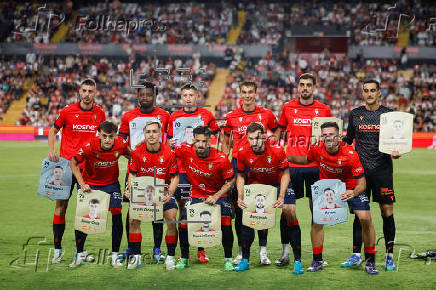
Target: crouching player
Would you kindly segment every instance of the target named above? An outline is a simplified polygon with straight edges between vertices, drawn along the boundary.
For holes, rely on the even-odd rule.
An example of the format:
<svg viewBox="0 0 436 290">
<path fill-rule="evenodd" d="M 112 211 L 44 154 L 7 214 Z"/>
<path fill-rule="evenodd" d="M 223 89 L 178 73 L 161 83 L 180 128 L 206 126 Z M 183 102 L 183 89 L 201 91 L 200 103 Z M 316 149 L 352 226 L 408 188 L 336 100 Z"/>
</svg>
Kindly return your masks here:
<svg viewBox="0 0 436 290">
<path fill-rule="evenodd" d="M 231 204 L 229 200 L 228 195 L 233 186 L 235 181 L 233 169 L 226 155 L 220 151 L 211 147 L 211 130 L 206 126 L 199 126 L 194 129 L 194 142 L 193 146 L 189 146 L 183 145 L 176 149 L 177 158 L 180 158 L 186 172 L 187 178 L 192 187 L 191 198 L 187 201 L 186 205 L 204 202 L 211 205 L 218 204 L 221 206 L 221 219 L 222 241 L 225 259 L 224 262 L 224 270 L 230 271 L 233 270 L 232 260 L 233 234 L 231 220 Z M 188 233 L 186 221 L 187 217 L 186 206 L 181 214 L 181 223 L 179 229 L 179 234 L 181 253 L 181 258 L 175 267 L 178 269 L 182 269 L 190 266 L 189 257 L 189 252 Z"/>
<path fill-rule="evenodd" d="M 319 145 L 310 148 L 307 156 L 291 156 L 287 158 L 292 162 L 299 164 L 306 164 L 313 161 L 317 164 L 320 172 L 320 179 L 339 179 L 346 183 L 346 191 L 341 195 L 343 201 L 348 201 L 350 212 L 356 214 L 362 225 L 362 232 L 366 264 L 365 268 L 368 274 L 378 274 L 375 265 L 375 232 L 371 218 L 369 200 L 365 193 L 366 183 L 364 171 L 356 151 L 349 145 L 339 142 L 339 126 L 334 122 L 326 122 L 321 127 L 322 140 Z M 312 237 L 313 257 L 314 261 L 307 271 L 315 272 L 323 268 L 322 252 L 323 248 L 324 233 L 322 225 L 313 224 L 314 235 Z"/>
<path fill-rule="evenodd" d="M 254 122 L 247 127 L 246 134 L 249 144 L 239 149 L 237 166 L 238 172 L 236 183 L 238 192 L 238 206 L 242 209 L 246 208 L 247 206 L 243 199 L 244 187 L 245 182 L 244 175 L 245 170 L 248 169 L 248 184 L 262 184 L 274 186 L 278 188 L 278 199 L 273 205 L 274 209 L 282 207 L 282 213 L 286 218 L 287 224 L 286 229 L 284 234 L 288 236 L 294 255 L 294 274 L 303 274 L 303 270 L 301 262 L 301 231 L 296 217 L 295 194 L 290 186 L 290 174 L 288 168 L 288 161 L 283 148 L 273 145 L 266 141 L 265 131 L 262 124 Z M 242 248 L 242 261 L 233 269 L 238 272 L 248 270 L 249 268 L 250 247 L 254 239 L 254 230 L 242 224 L 241 234 L 243 247 Z"/>
<path fill-rule="evenodd" d="M 167 233 L 165 237 L 168 252 L 165 262 L 166 270 L 173 270 L 175 267 L 175 250 L 177 243 L 177 231 L 175 222 L 177 213 L 177 206 L 173 196 L 179 181 L 175 152 L 168 146 L 160 142 L 162 134 L 161 130 L 162 124 L 157 120 L 147 122 L 144 128 L 145 139 L 146 141 L 137 146 L 135 150 L 133 151 L 129 165 L 128 187 L 125 193 L 126 198 L 130 199 L 130 195 L 131 183 L 134 177 L 146 176 L 150 176 L 165 180 L 165 184 L 169 184 L 168 192 L 163 199 L 164 205 L 163 204 L 164 218 L 172 223 L 167 223 Z M 129 222 L 130 226 L 129 241 L 133 256 L 130 260 L 127 269 L 135 269 L 142 266 L 141 251 L 141 247 L 142 237 L 140 225 L 141 221 L 129 218 Z"/>
<path fill-rule="evenodd" d="M 118 160 L 122 155 L 129 159 L 130 155 L 127 142 L 121 138 L 117 138 L 117 126 L 111 122 L 105 121 L 100 124 L 98 131 L 100 137 L 94 137 L 90 142 L 80 149 L 71 162 L 71 168 L 73 173 L 77 180 L 80 189 L 85 192 L 93 190 L 101 190 L 111 195 L 109 209 L 112 215 L 112 250 L 111 265 L 115 267 L 123 266 L 117 259 L 119 249 L 123 232 L 122 217 L 122 202 L 120 186 L 118 181 L 119 173 Z M 75 230 L 76 245 L 77 251 L 74 256 L 74 259 L 70 267 L 76 267 L 82 265 L 86 257 L 84 246 L 87 235 L 81 231 Z M 80 171 L 78 164 L 84 162 L 83 172 Z"/>
</svg>

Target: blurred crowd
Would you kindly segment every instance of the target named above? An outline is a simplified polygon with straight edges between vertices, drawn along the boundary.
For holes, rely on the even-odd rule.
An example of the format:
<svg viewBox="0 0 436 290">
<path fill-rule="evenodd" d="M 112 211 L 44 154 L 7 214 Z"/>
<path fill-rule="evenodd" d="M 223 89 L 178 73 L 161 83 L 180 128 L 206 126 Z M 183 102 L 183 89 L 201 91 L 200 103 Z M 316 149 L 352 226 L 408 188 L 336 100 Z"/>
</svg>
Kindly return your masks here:
<svg viewBox="0 0 436 290">
<path fill-rule="evenodd" d="M 257 104 L 270 109 L 279 117 L 283 103 L 298 97 L 296 83 L 300 74 L 304 72 L 311 72 L 317 76 L 317 88 L 314 93 L 314 98 L 331 106 L 332 115 L 344 119 L 344 127 L 347 128 L 348 113 L 355 107 L 362 105 L 361 90 L 362 80 L 371 78 L 379 80 L 381 84 L 382 103 L 390 108 L 415 114 L 415 131 L 434 131 L 436 122 L 436 65 L 418 65 L 407 68 L 399 68 L 398 60 L 350 60 L 346 55 L 332 56 L 326 58 L 324 54 L 304 62 L 285 52 L 280 56 L 269 56 L 256 62 L 247 59 L 238 65 L 233 66 L 226 81 L 226 87 L 224 96 L 217 106 L 215 115 L 217 119 L 223 119 L 226 113 L 239 106 L 239 90 L 238 83 L 243 80 L 248 79 L 255 81 L 258 85 L 258 95 Z"/>
<path fill-rule="evenodd" d="M 191 59 L 170 59 L 156 63 L 153 59 L 143 59 L 132 63 L 119 59 L 95 58 L 83 56 L 72 56 L 51 58 L 45 63 L 40 65 L 40 69 L 35 76 L 34 85 L 28 92 L 26 108 L 22 114 L 19 124 L 23 125 L 46 126 L 51 126 L 62 108 L 77 101 L 78 97 L 77 91 L 81 81 L 86 78 L 90 77 L 96 80 L 98 93 L 95 100 L 96 104 L 102 106 L 107 113 L 107 118 L 119 125 L 123 113 L 136 107 L 137 103 L 135 90 L 130 87 L 130 69 L 134 70 L 133 82 L 138 83 L 141 79 L 150 80 L 157 84 L 159 91 L 156 101 L 157 106 L 180 105 L 180 88 L 184 82 L 190 81 L 197 85 L 200 92 L 202 105 L 208 92 L 208 88 L 215 75 L 215 64 L 201 62 L 197 54 Z M 153 70 L 153 66 L 161 68 L 166 68 L 170 71 L 170 75 L 161 75 Z M 191 74 L 186 73 L 182 74 L 175 70 L 182 68 L 191 68 Z M 180 108 L 165 108 L 171 112 Z"/>
<path fill-rule="evenodd" d="M 339 31 L 348 31 L 347 35 L 351 45 L 396 45 L 399 33 L 408 33 L 409 45 L 432 46 L 436 45 L 436 24 L 433 19 L 436 14 L 436 6 L 430 1 L 418 1 L 400 0 L 393 3 L 378 3 L 338 1 L 306 1 L 270 3 L 262 1 L 248 1 L 235 4 L 224 1 L 220 2 L 150 3 L 126 3 L 116 0 L 96 3 L 90 2 L 74 6 L 72 1 L 65 1 L 65 5 L 58 2 L 49 2 L 44 9 L 38 11 L 39 4 L 15 2 L 4 2 L 0 4 L 0 23 L 9 22 L 14 28 L 2 41 L 11 42 L 22 41 L 47 43 L 58 27 L 59 18 L 52 16 L 50 27 L 47 29 L 48 13 L 65 14 L 65 23 L 71 20 L 64 42 L 113 43 L 170 44 L 202 44 L 225 43 L 230 29 L 238 24 L 237 11 L 246 11 L 246 20 L 238 40 L 238 44 L 260 44 L 279 45 L 284 36 L 293 25 L 302 25 L 308 29 L 313 25 L 328 26 Z M 37 32 L 25 32 L 27 28 L 34 26 L 39 16 Z M 72 18 L 73 8 L 77 13 L 77 19 Z M 401 16 L 401 26 L 397 25 Z"/>
<path fill-rule="evenodd" d="M 12 101 L 20 99 L 23 92 L 23 85 L 27 74 L 26 69 L 26 63 L 23 61 L 18 61 L 14 60 L 6 61 L 3 57 L 0 61 L 0 121 L 4 118 L 4 113 L 8 110 L 10 105 L 11 105 Z"/>
</svg>

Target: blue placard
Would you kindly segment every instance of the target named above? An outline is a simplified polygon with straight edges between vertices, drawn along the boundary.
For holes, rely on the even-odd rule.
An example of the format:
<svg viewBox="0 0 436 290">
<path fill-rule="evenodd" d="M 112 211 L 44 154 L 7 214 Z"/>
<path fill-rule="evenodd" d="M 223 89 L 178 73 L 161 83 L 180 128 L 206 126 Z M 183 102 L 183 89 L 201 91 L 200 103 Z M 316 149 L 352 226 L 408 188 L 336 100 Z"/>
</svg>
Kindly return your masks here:
<svg viewBox="0 0 436 290">
<path fill-rule="evenodd" d="M 324 179 L 316 182 L 311 186 L 312 190 L 313 212 L 313 219 L 314 223 L 322 225 L 334 225 L 340 223 L 346 222 L 348 218 L 347 202 L 341 201 L 341 194 L 346 191 L 346 184 L 337 179 Z"/>
<path fill-rule="evenodd" d="M 38 194 L 49 198 L 53 200 L 66 200 L 69 198 L 72 182 L 72 172 L 70 166 L 70 162 L 66 159 L 60 157 L 58 162 L 52 162 L 47 158 L 42 161 L 42 165 L 40 178 L 38 188 Z"/>
</svg>

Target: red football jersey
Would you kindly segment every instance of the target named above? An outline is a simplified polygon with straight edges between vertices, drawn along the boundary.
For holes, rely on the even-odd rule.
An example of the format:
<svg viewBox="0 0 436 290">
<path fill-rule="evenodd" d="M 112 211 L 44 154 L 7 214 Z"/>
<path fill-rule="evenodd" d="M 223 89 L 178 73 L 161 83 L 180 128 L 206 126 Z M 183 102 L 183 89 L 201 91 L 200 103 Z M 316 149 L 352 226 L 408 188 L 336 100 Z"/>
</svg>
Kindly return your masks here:
<svg viewBox="0 0 436 290">
<path fill-rule="evenodd" d="M 146 143 L 144 142 L 137 147 L 131 154 L 131 159 L 129 165 L 129 172 L 137 175 L 138 177 L 143 176 L 154 176 L 154 167 L 156 167 L 156 178 L 163 179 L 168 186 L 171 181 L 171 175 L 174 175 L 178 173 L 177 162 L 176 163 L 175 153 L 170 147 L 164 144 L 161 144 L 160 150 L 156 152 L 152 152 L 148 151 L 146 147 Z"/>
<path fill-rule="evenodd" d="M 184 167 L 188 180 L 191 185 L 192 197 L 199 198 L 206 198 L 214 194 L 221 189 L 221 188 L 225 183 L 225 181 L 234 177 L 234 172 L 230 162 L 223 152 L 211 147 L 209 156 L 206 158 L 201 158 L 197 156 L 195 147 L 184 145 L 175 149 L 177 158 L 181 160 L 184 165 Z M 224 194 L 223 196 L 228 196 L 228 194 Z"/>
<path fill-rule="evenodd" d="M 96 136 L 99 125 L 106 119 L 104 111 L 100 107 L 95 105 L 89 110 L 83 110 L 79 105 L 79 103 L 75 103 L 62 109 L 53 126 L 58 129 L 62 129 L 62 137 L 60 149 L 60 156 L 69 160 L 74 156 L 81 147 L 89 142 L 92 137 Z"/>
<path fill-rule="evenodd" d="M 256 106 L 254 111 L 248 112 L 243 111 L 242 108 L 235 109 L 227 114 L 225 118 L 224 134 L 233 136 L 233 146 L 232 157 L 236 158 L 238 153 L 237 150 L 241 145 L 240 142 L 246 134 L 246 130 L 249 125 L 253 122 L 259 122 L 263 124 L 265 130 L 269 130 L 274 131 L 278 128 L 278 123 L 276 117 L 271 110 L 262 107 Z"/>
<path fill-rule="evenodd" d="M 175 122 L 180 118 L 193 118 L 198 119 L 198 121 L 203 123 L 203 126 L 208 126 L 214 135 L 216 133 L 221 129 L 217 125 L 214 117 L 211 112 L 206 109 L 202 107 L 198 107 L 195 111 L 191 112 L 187 112 L 181 109 L 172 113 L 169 119 L 168 125 L 168 129 L 167 134 L 168 138 L 173 138 L 175 126 L 179 125 Z"/>
<path fill-rule="evenodd" d="M 248 175 L 248 184 L 253 184 L 280 185 L 282 173 L 281 171 L 288 168 L 288 160 L 283 148 L 278 146 L 272 145 L 268 142 L 266 142 L 266 150 L 261 154 L 255 154 L 248 143 L 239 149 L 237 168 L 238 172 L 243 172 L 247 169 L 249 170 Z"/>
<path fill-rule="evenodd" d="M 357 184 L 356 180 L 364 176 L 364 171 L 357 153 L 352 146 L 341 143 L 338 153 L 331 156 L 325 149 L 325 144 L 321 141 L 319 145 L 310 147 L 307 157 L 310 160 L 315 162 L 319 169 L 320 173 L 320 179 L 338 179 L 346 183 L 346 188 L 351 190 L 355 188 Z"/>
<path fill-rule="evenodd" d="M 127 147 L 128 146 L 127 141 L 119 137 L 120 138 L 115 139 L 112 149 L 106 150 L 101 149 L 100 141 L 100 137 L 93 137 L 89 143 L 82 147 L 74 157 L 78 163 L 84 162 L 84 165 L 82 175 L 85 182 L 92 185 L 109 185 L 118 182 L 119 173 L 118 160 L 120 156 L 126 154 L 128 150 Z"/>
<path fill-rule="evenodd" d="M 119 130 L 119 134 L 124 137 L 129 137 L 129 146 L 134 150 L 139 143 L 145 139 L 143 131 L 146 123 L 147 122 L 155 118 L 161 122 L 162 126 L 162 142 L 164 142 L 165 137 L 165 133 L 167 130 L 168 122 L 170 115 L 167 111 L 157 107 L 154 107 L 153 111 L 149 114 L 144 114 L 140 112 L 140 107 L 138 107 L 125 113 L 122 118 L 121 123 Z"/>
<path fill-rule="evenodd" d="M 286 128 L 288 141 L 287 142 L 287 148 L 286 152 L 288 156 L 305 156 L 310 145 L 312 133 L 312 120 L 316 117 L 331 117 L 331 111 L 328 106 L 317 101 L 315 101 L 310 105 L 302 105 L 297 98 L 297 100 L 292 100 L 288 102 L 283 106 L 281 115 L 279 121 L 279 127 Z M 313 163 L 306 165 L 301 165 L 290 163 L 290 167 L 312 167 L 317 165 Z"/>
</svg>

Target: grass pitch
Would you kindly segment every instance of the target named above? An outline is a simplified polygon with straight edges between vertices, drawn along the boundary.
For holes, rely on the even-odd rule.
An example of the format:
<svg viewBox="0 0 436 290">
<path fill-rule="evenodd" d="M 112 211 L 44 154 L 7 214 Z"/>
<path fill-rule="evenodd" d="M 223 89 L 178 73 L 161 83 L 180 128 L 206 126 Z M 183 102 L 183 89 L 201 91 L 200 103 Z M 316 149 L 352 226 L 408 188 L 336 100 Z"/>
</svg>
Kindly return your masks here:
<svg viewBox="0 0 436 290">
<path fill-rule="evenodd" d="M 73 221 L 76 193 L 71 199 L 66 219 L 67 223 L 62 245 L 66 252 L 62 264 L 52 265 L 47 263 L 52 246 L 52 222 L 54 202 L 36 194 L 42 158 L 47 156 L 48 147 L 46 142 L 0 142 L 0 218 L 2 222 L 0 233 L 0 289 L 76 288 L 99 289 L 177 289 L 182 288 L 205 289 L 249 289 L 332 288 L 435 288 L 436 262 L 426 265 L 424 261 L 411 260 L 407 257 L 414 248 L 418 253 L 436 247 L 436 152 L 417 149 L 394 162 L 394 186 L 397 199 L 394 209 L 394 215 L 397 227 L 396 243 L 394 259 L 399 271 L 385 272 L 383 268 L 384 241 L 380 241 L 377 247 L 377 263 L 380 275 L 370 276 L 361 269 L 341 269 L 339 264 L 350 256 L 352 245 L 352 225 L 351 221 L 325 229 L 324 258 L 330 265 L 320 272 L 294 276 L 288 267 L 264 266 L 259 265 L 257 251 L 257 236 L 252 249 L 251 270 L 241 273 L 223 271 L 223 251 L 221 247 L 209 248 L 208 253 L 211 260 L 209 264 L 201 265 L 196 262 L 196 250 L 191 248 L 192 258 L 192 267 L 179 271 L 166 271 L 163 265 L 154 263 L 148 259 L 140 270 L 113 269 L 102 257 L 105 249 L 110 256 L 111 238 L 110 223 L 106 234 L 87 237 L 86 249 L 97 257 L 96 261 L 74 269 L 69 268 L 75 250 Z M 307 199 L 297 200 L 297 213 L 302 231 L 303 266 L 307 268 L 312 261 L 310 238 L 310 213 Z M 273 262 L 280 255 L 281 249 L 278 225 L 268 233 L 268 255 Z M 151 253 L 153 244 L 151 223 L 142 225 L 143 238 L 142 253 Z M 383 236 L 380 212 L 377 204 L 372 203 L 372 214 L 378 239 Z M 122 159 L 119 180 L 123 183 L 126 161 Z M 126 248 L 126 239 L 123 235 L 122 249 Z M 234 254 L 238 250 L 235 235 Z M 176 256 L 181 254 L 177 247 Z M 167 250 L 163 242 L 162 249 Z"/>
</svg>

